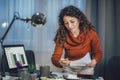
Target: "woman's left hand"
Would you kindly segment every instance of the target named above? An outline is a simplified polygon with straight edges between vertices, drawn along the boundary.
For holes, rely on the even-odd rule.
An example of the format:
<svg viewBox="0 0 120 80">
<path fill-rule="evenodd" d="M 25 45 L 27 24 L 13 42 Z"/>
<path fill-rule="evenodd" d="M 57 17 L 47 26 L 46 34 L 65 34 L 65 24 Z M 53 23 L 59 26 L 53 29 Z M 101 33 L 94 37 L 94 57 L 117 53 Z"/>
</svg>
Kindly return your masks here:
<svg viewBox="0 0 120 80">
<path fill-rule="evenodd" d="M 91 59 L 91 63 L 90 61 L 86 66 L 91 67 L 95 67 L 97 62 L 94 58 L 92 61 Z"/>
</svg>

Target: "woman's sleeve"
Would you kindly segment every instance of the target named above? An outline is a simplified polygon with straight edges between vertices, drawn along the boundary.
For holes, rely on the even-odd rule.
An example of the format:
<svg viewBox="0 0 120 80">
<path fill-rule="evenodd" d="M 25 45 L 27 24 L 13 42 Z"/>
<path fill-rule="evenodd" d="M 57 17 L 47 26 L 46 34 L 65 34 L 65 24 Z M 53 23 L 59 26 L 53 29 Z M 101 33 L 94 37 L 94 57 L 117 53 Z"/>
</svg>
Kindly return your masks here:
<svg viewBox="0 0 120 80">
<path fill-rule="evenodd" d="M 101 60 L 103 52 L 102 51 L 100 44 L 99 38 L 96 32 L 94 30 L 92 33 L 91 45 L 92 49 L 92 54 L 94 55 L 93 60 L 94 58 L 97 62 Z"/>
<path fill-rule="evenodd" d="M 59 62 L 61 58 L 63 51 L 63 49 L 60 44 L 58 40 L 57 39 L 55 46 L 54 53 L 52 55 L 51 59 L 53 64 L 57 67 L 62 67 Z"/>
</svg>

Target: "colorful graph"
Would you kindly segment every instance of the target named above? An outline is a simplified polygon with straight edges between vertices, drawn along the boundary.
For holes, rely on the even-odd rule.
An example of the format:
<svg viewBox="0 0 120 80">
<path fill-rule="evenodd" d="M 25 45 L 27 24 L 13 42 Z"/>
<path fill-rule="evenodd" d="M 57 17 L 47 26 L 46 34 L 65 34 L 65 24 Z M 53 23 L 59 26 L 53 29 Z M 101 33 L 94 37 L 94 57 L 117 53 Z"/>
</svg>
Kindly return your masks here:
<svg viewBox="0 0 120 80">
<path fill-rule="evenodd" d="M 28 65 L 26 57 L 25 52 L 23 47 L 10 47 L 8 48 L 9 47 L 5 48 L 5 53 L 7 58 L 8 64 L 10 69 L 18 67 L 16 65 L 17 61 L 21 62 L 22 64 L 22 66 L 27 66 Z"/>
</svg>

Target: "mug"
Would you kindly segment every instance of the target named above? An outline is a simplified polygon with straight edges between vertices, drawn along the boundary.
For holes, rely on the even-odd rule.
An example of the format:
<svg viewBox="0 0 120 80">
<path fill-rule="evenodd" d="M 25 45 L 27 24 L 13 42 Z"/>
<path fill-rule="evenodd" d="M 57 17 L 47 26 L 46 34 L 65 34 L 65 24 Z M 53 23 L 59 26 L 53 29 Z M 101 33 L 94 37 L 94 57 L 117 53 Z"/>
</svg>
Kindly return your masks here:
<svg viewBox="0 0 120 80">
<path fill-rule="evenodd" d="M 40 77 L 49 77 L 50 71 L 50 66 L 40 66 Z"/>
</svg>

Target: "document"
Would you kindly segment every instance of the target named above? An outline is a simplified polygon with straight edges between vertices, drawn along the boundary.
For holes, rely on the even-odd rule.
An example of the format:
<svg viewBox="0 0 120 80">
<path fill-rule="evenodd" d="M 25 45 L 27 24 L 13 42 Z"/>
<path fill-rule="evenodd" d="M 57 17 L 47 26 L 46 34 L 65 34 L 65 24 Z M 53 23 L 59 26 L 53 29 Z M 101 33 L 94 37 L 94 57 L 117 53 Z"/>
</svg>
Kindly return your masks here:
<svg viewBox="0 0 120 80">
<path fill-rule="evenodd" d="M 78 60 L 72 61 L 70 61 L 70 66 L 87 66 L 85 65 L 91 61 L 90 53 L 88 51 L 87 54 L 82 58 Z"/>
<path fill-rule="evenodd" d="M 88 67 L 85 65 L 91 61 L 90 53 L 88 51 L 87 54 L 82 58 L 78 60 L 72 61 L 70 61 L 70 65 L 69 68 L 73 71 L 79 72 L 78 73 L 78 74 L 89 75 L 93 75 L 94 73 L 94 68 Z"/>
</svg>

